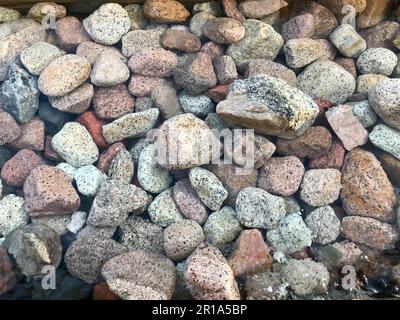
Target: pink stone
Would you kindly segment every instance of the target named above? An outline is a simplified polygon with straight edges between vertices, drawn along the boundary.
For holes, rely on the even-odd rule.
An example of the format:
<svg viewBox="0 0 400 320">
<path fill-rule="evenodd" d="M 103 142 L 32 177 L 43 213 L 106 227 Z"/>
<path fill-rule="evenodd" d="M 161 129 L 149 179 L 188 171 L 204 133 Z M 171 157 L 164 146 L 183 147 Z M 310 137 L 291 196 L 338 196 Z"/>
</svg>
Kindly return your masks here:
<svg viewBox="0 0 400 320">
<path fill-rule="evenodd" d="M 153 89 L 157 86 L 164 84 L 168 84 L 173 85 L 172 81 L 164 78 L 152 77 L 148 76 L 136 75 L 132 75 L 128 87 L 129 92 L 133 95 L 137 97 L 151 96 L 151 93 Z"/>
<path fill-rule="evenodd" d="M 17 283 L 16 279 L 15 274 L 12 269 L 12 264 L 5 248 L 6 247 L 0 246 L 0 295 L 7 292 L 8 291 L 14 289 Z"/>
<path fill-rule="evenodd" d="M 51 143 L 52 139 L 52 136 L 47 135 L 45 138 L 45 144 L 44 157 L 47 159 L 58 162 L 58 161 L 62 161 L 62 159 L 52 147 Z"/>
<path fill-rule="evenodd" d="M 368 132 L 353 114 L 351 106 L 347 105 L 339 105 L 329 109 L 325 114 L 326 117 L 330 125 L 336 134 L 342 142 L 345 148 L 349 151 L 357 147 L 365 144 L 368 140 Z"/>
<path fill-rule="evenodd" d="M 249 274 L 262 271 L 268 268 L 272 263 L 272 258 L 270 254 L 270 249 L 263 239 L 261 232 L 257 229 L 253 229 L 249 230 L 242 230 L 234 245 L 234 249 L 228 260 L 234 272 L 235 277 L 244 273 Z"/>
<path fill-rule="evenodd" d="M 4 163 L 3 167 L 1 169 L 1 179 L 7 184 L 14 187 L 21 187 L 24 183 L 30 172 L 35 168 L 45 163 L 36 153 L 32 151 L 27 149 L 23 149 L 16 153 L 11 159 Z"/>
<path fill-rule="evenodd" d="M 105 173 L 108 173 L 109 168 L 114 158 L 120 151 L 125 150 L 126 150 L 124 145 L 122 142 L 118 142 L 114 144 L 113 144 L 100 155 L 99 160 L 97 164 L 97 168 L 101 171 Z"/>
<path fill-rule="evenodd" d="M 345 154 L 345 150 L 341 142 L 334 140 L 329 150 L 324 154 L 318 157 L 314 158 L 309 161 L 308 165 L 310 169 L 324 169 L 331 168 L 340 170 L 343 164 Z"/>
<path fill-rule="evenodd" d="M 57 21 L 56 26 L 56 33 L 59 47 L 64 50 L 68 52 L 74 52 L 80 43 L 87 41 L 91 41 L 89 36 L 84 29 L 80 21 L 76 17 L 72 16 L 68 16 L 61 19 Z"/>
<path fill-rule="evenodd" d="M 28 149 L 36 151 L 40 151 L 44 150 L 45 134 L 45 126 L 43 121 L 38 118 L 34 118 L 27 123 L 21 126 L 21 135 L 15 140 L 8 145 L 11 147 L 18 150 L 24 149 Z"/>
</svg>

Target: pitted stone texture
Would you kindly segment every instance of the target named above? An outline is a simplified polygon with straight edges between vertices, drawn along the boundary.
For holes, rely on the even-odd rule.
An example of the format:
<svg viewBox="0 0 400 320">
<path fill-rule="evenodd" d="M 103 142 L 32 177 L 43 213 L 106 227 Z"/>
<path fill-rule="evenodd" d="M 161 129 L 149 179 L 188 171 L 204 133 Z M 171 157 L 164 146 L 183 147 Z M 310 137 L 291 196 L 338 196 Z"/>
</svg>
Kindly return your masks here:
<svg viewBox="0 0 400 320">
<path fill-rule="evenodd" d="M 61 170 L 57 168 L 44 165 L 32 170 L 25 181 L 23 189 L 25 197 L 25 209 L 32 216 L 43 216 L 63 214 L 71 214 L 79 208 L 80 204 L 80 199 L 72 184 L 71 178 Z"/>
<path fill-rule="evenodd" d="M 329 38 L 330 40 L 340 52 L 343 55 L 350 58 L 354 58 L 359 56 L 367 49 L 367 45 L 365 40 L 358 34 L 350 24 L 341 24 L 330 34 Z"/>
<path fill-rule="evenodd" d="M 93 66 L 90 77 L 93 84 L 100 87 L 106 87 L 115 86 L 119 84 L 125 83 L 129 78 L 130 74 L 129 69 L 121 60 L 119 56 L 110 51 L 106 51 L 99 54 Z"/>
<path fill-rule="evenodd" d="M 77 48 L 81 43 L 86 42 L 91 40 L 89 36 L 84 29 L 79 19 L 73 16 L 68 16 L 61 19 L 56 22 L 56 28 L 55 32 L 57 37 L 57 43 L 60 48 L 68 52 L 75 52 Z"/>
<path fill-rule="evenodd" d="M 17 228 L 26 225 L 28 222 L 29 218 L 24 208 L 24 199 L 15 195 L 11 194 L 0 199 L 0 233 L 2 237 L 4 237 L 11 232 Z"/>
<path fill-rule="evenodd" d="M 151 21 L 157 23 L 174 23 L 185 22 L 190 15 L 189 11 L 180 2 L 173 0 L 147 0 L 143 6 L 144 16 Z"/>
<path fill-rule="evenodd" d="M 167 227 L 173 223 L 183 219 L 182 215 L 180 211 L 173 198 L 172 189 L 167 189 L 161 193 L 157 196 L 155 198 L 150 204 L 148 208 L 148 213 L 152 221 L 157 224 L 163 227 Z"/>
<path fill-rule="evenodd" d="M 292 70 L 281 64 L 265 59 L 250 59 L 248 65 L 246 69 L 245 77 L 251 77 L 258 74 L 265 74 L 271 77 L 281 79 L 287 82 L 287 83 L 295 88 L 297 80 L 296 75 Z"/>
<path fill-rule="evenodd" d="M 90 106 L 94 92 L 93 85 L 88 83 L 84 83 L 84 84 L 75 89 L 69 93 L 61 97 L 49 97 L 49 101 L 53 107 L 60 111 L 65 112 L 76 114 L 80 114 L 86 111 Z"/>
<path fill-rule="evenodd" d="M 335 241 L 340 233 L 340 221 L 336 215 L 334 210 L 329 206 L 325 206 L 316 209 L 309 214 L 305 219 L 306 224 L 313 234 L 314 241 L 319 244 L 324 245 Z"/>
</svg>

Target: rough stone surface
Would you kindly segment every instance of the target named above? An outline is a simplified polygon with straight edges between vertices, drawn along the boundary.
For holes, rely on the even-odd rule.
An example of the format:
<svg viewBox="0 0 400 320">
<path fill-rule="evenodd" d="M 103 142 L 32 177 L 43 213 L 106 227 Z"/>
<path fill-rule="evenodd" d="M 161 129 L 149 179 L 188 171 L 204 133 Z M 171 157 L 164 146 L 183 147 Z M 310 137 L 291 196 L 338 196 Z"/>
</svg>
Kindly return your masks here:
<svg viewBox="0 0 400 320">
<path fill-rule="evenodd" d="M 165 49 L 172 50 L 176 50 L 184 52 L 192 53 L 197 52 L 201 49 L 201 42 L 199 38 L 202 35 L 198 32 L 194 32 L 192 28 L 194 17 L 191 19 L 190 26 L 192 33 L 185 30 L 181 30 L 169 28 L 163 33 L 160 40 L 162 45 Z M 205 14 L 203 12 L 199 14 Z M 201 34 L 202 32 L 202 26 L 201 28 Z"/>
<path fill-rule="evenodd" d="M 102 87 L 106 87 L 115 86 L 124 83 L 128 80 L 130 75 L 129 68 L 121 61 L 119 56 L 109 51 L 106 51 L 99 54 L 93 66 L 90 77 L 92 83 L 97 86 Z"/>
<path fill-rule="evenodd" d="M 201 300 L 236 300 L 240 299 L 240 296 L 237 284 L 234 277 L 233 271 L 220 251 L 216 248 L 210 245 L 205 244 L 198 247 L 186 261 L 186 267 L 184 271 L 184 277 L 188 288 L 194 299 Z"/>
<path fill-rule="evenodd" d="M 291 68 L 299 68 L 304 67 L 309 64 L 320 58 L 324 53 L 322 44 L 312 39 L 303 38 L 301 39 L 292 39 L 286 42 L 284 49 L 287 65 Z"/>
<path fill-rule="evenodd" d="M 154 199 L 151 203 L 148 208 L 148 213 L 152 221 L 157 224 L 163 227 L 167 227 L 173 223 L 183 219 L 182 215 L 173 198 L 172 189 L 167 189 L 154 198 Z"/>
<path fill-rule="evenodd" d="M 84 126 L 90 134 L 95 144 L 100 148 L 105 148 L 109 147 L 109 145 L 105 140 L 103 136 L 102 129 L 102 128 L 107 122 L 101 119 L 99 119 L 93 111 L 89 111 L 82 113 L 77 119 L 76 117 L 76 122 L 77 122 Z"/>
<path fill-rule="evenodd" d="M 200 118 L 204 118 L 210 113 L 214 110 L 214 105 L 212 101 L 208 96 L 204 95 L 191 95 L 184 91 L 179 92 L 178 99 L 179 103 L 185 113 L 191 113 Z"/>
<path fill-rule="evenodd" d="M 241 224 L 249 228 L 253 228 L 272 229 L 276 228 L 280 220 L 286 215 L 286 207 L 283 198 L 278 196 L 273 195 L 264 190 L 258 188 L 248 187 L 241 190 L 237 196 L 236 207 L 237 217 Z"/>
<path fill-rule="evenodd" d="M 396 54 L 390 50 L 385 48 L 372 48 L 367 50 L 360 55 L 357 60 L 357 67 L 359 71 L 363 74 L 379 74 L 388 76 L 391 75 L 398 61 Z"/>
<path fill-rule="evenodd" d="M 100 271 L 103 264 L 112 258 L 127 251 L 126 247 L 111 239 L 92 236 L 85 236 L 74 241 L 69 247 L 65 255 L 65 262 L 69 273 L 78 278 L 88 283 L 97 283 L 101 281 Z"/>
<path fill-rule="evenodd" d="M 190 15 L 189 11 L 180 2 L 173 0 L 147 0 L 143 7 L 144 16 L 151 21 L 157 23 L 172 23 L 185 22 Z"/>
<path fill-rule="evenodd" d="M 269 76 L 274 78 L 278 78 L 286 81 L 290 85 L 294 87 L 297 81 L 296 74 L 292 70 L 281 64 L 265 59 L 250 59 L 245 73 L 245 77 L 251 77 L 258 74 L 265 74 Z"/>
<path fill-rule="evenodd" d="M 336 28 L 329 36 L 330 40 L 340 52 L 343 55 L 350 58 L 354 58 L 359 56 L 361 54 L 367 49 L 367 45 L 365 40 L 358 34 L 350 24 L 342 24 Z"/>
<path fill-rule="evenodd" d="M 84 29 L 79 19 L 73 16 L 68 16 L 58 20 L 56 23 L 56 28 L 55 32 L 57 37 L 57 43 L 60 48 L 68 52 L 75 52 L 77 48 L 80 44 L 91 40 L 89 36 Z"/>
<path fill-rule="evenodd" d="M 384 124 L 377 124 L 369 135 L 369 140 L 377 147 L 391 154 L 398 159 L 400 159 L 400 132 L 391 128 Z"/>
<path fill-rule="evenodd" d="M 44 165 L 35 168 L 31 171 L 24 184 L 23 189 L 25 197 L 25 210 L 32 216 L 45 216 L 61 214 L 71 214 L 79 208 L 80 203 L 80 199 L 72 184 L 71 178 L 61 170 L 57 168 Z"/>
<path fill-rule="evenodd" d="M 133 73 L 142 75 L 146 76 L 163 77 L 168 77 L 172 75 L 172 72 L 177 65 L 178 61 L 177 55 L 170 51 L 160 48 L 151 48 L 149 49 L 145 49 L 139 52 L 132 55 L 129 61 L 128 65 L 130 69 Z"/>
<path fill-rule="evenodd" d="M 85 83 L 80 86 L 69 93 L 61 97 L 49 97 L 49 101 L 53 107 L 60 111 L 65 112 L 76 114 L 80 114 L 86 111 L 90 106 L 94 93 L 93 84 Z"/>
<path fill-rule="evenodd" d="M 328 151 L 324 154 L 314 158 L 309 161 L 308 165 L 310 169 L 325 169 L 330 168 L 340 170 L 343 164 L 345 154 L 345 150 L 341 142 L 335 139 L 332 142 L 331 146 Z"/>
<path fill-rule="evenodd" d="M 391 221 L 394 217 L 394 207 L 396 199 L 393 188 L 387 176 L 380 163 L 373 154 L 360 148 L 356 148 L 346 155 L 345 161 L 342 170 L 342 187 L 340 197 L 342 201 L 344 209 L 348 215 L 355 215 L 373 218 L 385 221 Z"/>
<path fill-rule="evenodd" d="M 219 103 L 216 109 L 217 113 L 224 121 L 249 128 L 254 128 L 257 133 L 279 136 L 292 139 L 302 134 L 314 121 L 318 113 L 318 107 L 308 96 L 297 89 L 290 86 L 284 81 L 279 79 L 260 74 L 244 80 L 237 80 L 230 86 L 230 90 L 226 100 Z"/>
<path fill-rule="evenodd" d="M 305 219 L 305 221 L 309 229 L 312 231 L 313 235 L 314 242 L 324 245 L 335 241 L 340 233 L 340 226 L 341 224 L 333 209 L 329 206 L 325 206 L 316 209 L 309 214 Z"/>
<path fill-rule="evenodd" d="M 7 236 L 10 232 L 19 227 L 26 225 L 28 221 L 28 216 L 24 209 L 24 199 L 15 195 L 10 194 L 6 196 L 0 200 L 0 233 L 3 237 Z"/>
<path fill-rule="evenodd" d="M 243 39 L 245 35 L 245 27 L 241 23 L 234 19 L 230 18 L 222 17 L 224 18 L 218 18 L 210 19 L 204 24 L 203 31 L 203 35 L 212 41 L 219 44 L 231 44 L 236 43 Z"/>
<path fill-rule="evenodd" d="M 97 193 L 100 186 L 107 178 L 107 176 L 96 168 L 96 167 L 92 165 L 88 165 L 80 168 L 75 171 L 74 177 L 77 187 L 78 191 L 82 194 L 89 197 L 94 197 Z"/>
<path fill-rule="evenodd" d="M 8 113 L 0 111 L 0 145 L 3 145 L 14 141 L 20 136 L 21 132 L 21 130 L 19 126 L 12 116 Z"/>
</svg>

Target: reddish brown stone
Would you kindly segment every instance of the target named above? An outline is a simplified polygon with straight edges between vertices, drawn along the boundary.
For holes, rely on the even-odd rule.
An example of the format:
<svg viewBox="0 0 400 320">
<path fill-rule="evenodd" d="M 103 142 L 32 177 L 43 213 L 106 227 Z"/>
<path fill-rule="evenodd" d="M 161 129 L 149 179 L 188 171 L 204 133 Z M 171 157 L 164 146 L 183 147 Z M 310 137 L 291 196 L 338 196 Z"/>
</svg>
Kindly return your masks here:
<svg viewBox="0 0 400 320">
<path fill-rule="evenodd" d="M 113 87 L 100 87 L 95 89 L 95 91 L 92 102 L 95 114 L 102 119 L 116 119 L 133 112 L 134 108 L 135 100 L 130 94 L 125 84 L 121 84 Z"/>
<path fill-rule="evenodd" d="M 344 68 L 347 71 L 355 77 L 353 78 L 357 78 L 357 69 L 355 59 L 351 58 L 340 57 L 334 60 L 334 62 L 338 64 Z"/>
<path fill-rule="evenodd" d="M 270 254 L 270 249 L 263 239 L 261 232 L 257 229 L 252 229 L 250 230 L 242 230 L 235 244 L 234 249 L 228 260 L 228 262 L 231 266 L 234 272 L 234 275 L 237 276 L 245 273 L 250 274 L 262 271 L 268 268 L 272 263 L 272 258 Z"/>
<path fill-rule="evenodd" d="M 217 103 L 225 99 L 229 91 L 230 85 L 228 84 L 226 85 L 218 85 L 208 90 L 207 90 L 205 94 L 215 102 Z"/>
<path fill-rule="evenodd" d="M 0 295 L 7 292 L 8 291 L 14 289 L 17 283 L 14 272 L 13 272 L 12 268 L 12 264 L 6 250 L 3 246 L 0 246 Z"/>
<path fill-rule="evenodd" d="M 21 135 L 15 140 L 8 145 L 11 147 L 18 150 L 24 149 L 28 149 L 36 151 L 40 151 L 44 150 L 45 132 L 45 126 L 43 121 L 38 118 L 34 118 L 26 124 L 21 125 Z"/>
<path fill-rule="evenodd" d="M 279 138 L 276 140 L 276 144 L 277 152 L 282 155 L 289 156 L 293 155 L 302 158 L 308 157 L 311 158 L 317 157 L 327 152 L 331 145 L 332 140 L 332 136 L 330 132 L 325 127 L 317 126 L 315 127 L 311 127 L 304 132 L 303 134 L 296 138 L 291 140 Z"/>
<path fill-rule="evenodd" d="M 326 124 L 327 122 L 325 116 L 325 112 L 333 105 L 331 101 L 326 99 L 320 98 L 319 99 L 315 99 L 314 101 L 317 105 L 319 109 L 319 113 L 315 122 L 315 124 Z"/>
<path fill-rule="evenodd" d="M 103 125 L 107 124 L 107 121 L 102 120 L 97 117 L 94 112 L 90 111 L 87 111 L 79 116 L 76 120 L 79 123 L 86 127 L 86 128 L 92 137 L 96 145 L 101 148 L 106 148 L 110 146 L 105 140 L 103 136 L 102 129 Z"/>
<path fill-rule="evenodd" d="M 334 140 L 331 145 L 330 149 L 324 154 L 318 157 L 311 159 L 308 165 L 310 169 L 324 169 L 331 168 L 339 170 L 342 166 L 344 160 L 345 150 L 341 142 Z"/>
<path fill-rule="evenodd" d="M 39 166 L 44 164 L 44 160 L 34 152 L 27 149 L 23 149 L 16 153 L 11 159 L 4 163 L 3 167 L 1 169 L 1 179 L 7 184 L 14 187 L 21 187 L 24 183 L 30 172 L 35 168 Z"/>
<path fill-rule="evenodd" d="M 45 138 L 45 144 L 44 157 L 47 159 L 58 162 L 58 161 L 62 161 L 62 159 L 58 154 L 53 148 L 51 144 L 52 138 L 52 136 L 47 135 Z"/>
<path fill-rule="evenodd" d="M 355 242 L 365 244 L 373 248 L 381 250 L 389 249 L 393 249 L 399 238 L 399 234 L 395 227 L 389 224 L 381 222 L 373 218 L 354 216 L 352 217 L 345 217 L 342 222 L 341 229 L 343 236 Z"/>
<path fill-rule="evenodd" d="M 0 145 L 3 145 L 14 141 L 20 136 L 21 132 L 21 130 L 19 126 L 12 116 L 8 113 L 4 112 L 0 110 Z"/>
<path fill-rule="evenodd" d="M 62 49 L 68 52 L 75 52 L 79 44 L 86 41 L 91 41 L 89 36 L 84 29 L 80 21 L 76 17 L 72 16 L 68 16 L 61 19 L 57 21 L 56 26 L 56 33 L 58 42 L 58 46 Z"/>
<path fill-rule="evenodd" d="M 290 255 L 293 259 L 300 260 L 302 260 L 310 258 L 310 254 L 309 256 L 307 248 L 305 248 L 303 249 L 295 252 Z"/>
<path fill-rule="evenodd" d="M 380 163 L 372 153 L 360 148 L 356 148 L 346 155 L 342 171 L 342 187 L 340 195 L 344 209 L 348 215 L 356 215 L 374 218 L 384 221 L 392 221 L 395 216 L 394 208 L 396 202 L 396 198 L 393 187 L 388 178 Z"/>
<path fill-rule="evenodd" d="M 246 20 L 242 13 L 238 10 L 237 5 L 237 1 L 235 0 L 222 0 L 222 4 L 224 12 L 225 12 L 226 16 L 237 20 L 243 23 Z"/>
<path fill-rule="evenodd" d="M 106 150 L 100 155 L 97 165 L 97 168 L 101 171 L 107 174 L 112 161 L 114 158 L 120 151 L 125 150 L 125 145 L 121 142 L 116 142 L 118 143 L 113 144 Z"/>
<path fill-rule="evenodd" d="M 205 168 L 210 171 L 216 175 L 222 183 L 225 188 L 228 192 L 228 196 L 225 202 L 228 205 L 235 207 L 236 198 L 240 190 L 247 187 L 256 187 L 257 181 L 257 170 L 253 170 L 250 174 L 241 174 L 244 172 L 237 173 L 241 168 L 237 166 L 230 164 L 212 164 L 214 165 L 209 165 Z"/>
<path fill-rule="evenodd" d="M 55 167 L 43 165 L 35 168 L 31 171 L 24 184 L 23 190 L 25 197 L 25 208 L 31 217 L 46 216 L 72 213 L 78 209 L 80 205 L 80 198 L 72 184 L 71 178 L 61 170 Z"/>
<path fill-rule="evenodd" d="M 107 285 L 106 282 L 101 282 L 96 285 L 93 290 L 93 300 L 122 300 L 110 290 Z"/>
<path fill-rule="evenodd" d="M 201 47 L 201 42 L 198 36 L 190 32 L 185 30 L 172 29 L 168 29 L 161 35 L 161 44 L 165 49 L 172 50 L 177 50 L 185 52 L 193 53 L 199 51 Z"/>
<path fill-rule="evenodd" d="M 400 187 L 400 160 L 387 153 L 383 153 L 378 156 L 378 157 L 383 167 L 389 178 L 396 186 Z"/>
</svg>

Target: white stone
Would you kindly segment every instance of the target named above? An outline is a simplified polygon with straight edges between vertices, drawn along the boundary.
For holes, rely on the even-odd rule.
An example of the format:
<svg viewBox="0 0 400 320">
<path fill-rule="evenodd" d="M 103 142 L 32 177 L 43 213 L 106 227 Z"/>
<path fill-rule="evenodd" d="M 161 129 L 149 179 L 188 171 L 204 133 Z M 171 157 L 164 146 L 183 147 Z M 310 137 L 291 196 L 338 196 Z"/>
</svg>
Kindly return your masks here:
<svg viewBox="0 0 400 320">
<path fill-rule="evenodd" d="M 94 166 L 92 165 L 87 165 L 76 170 L 74 176 L 78 190 L 82 194 L 89 197 L 93 197 L 96 195 L 99 188 L 102 183 L 107 179 L 107 175 L 103 173 Z"/>
</svg>

